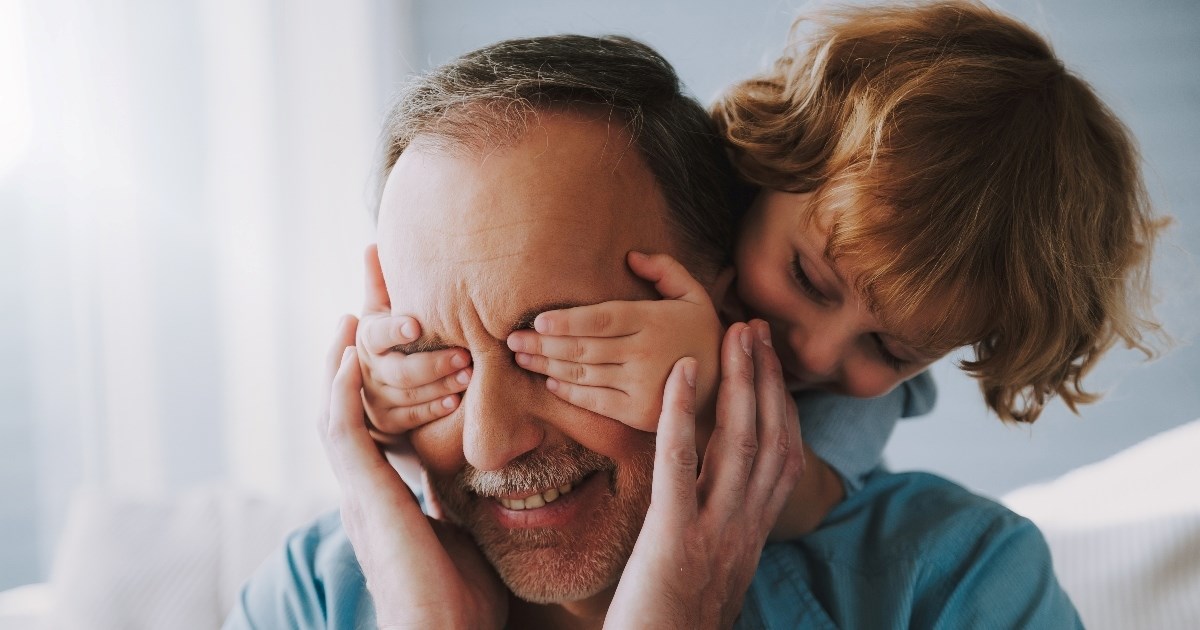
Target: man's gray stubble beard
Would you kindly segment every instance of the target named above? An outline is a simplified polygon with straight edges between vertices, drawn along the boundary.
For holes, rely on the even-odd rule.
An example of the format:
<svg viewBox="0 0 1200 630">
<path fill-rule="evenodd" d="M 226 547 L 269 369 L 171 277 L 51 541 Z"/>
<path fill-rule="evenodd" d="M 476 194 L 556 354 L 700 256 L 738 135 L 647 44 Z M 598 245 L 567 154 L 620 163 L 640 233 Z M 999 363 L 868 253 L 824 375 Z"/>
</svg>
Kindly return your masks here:
<svg viewBox="0 0 1200 630">
<path fill-rule="evenodd" d="M 573 442 L 560 448 L 527 454 L 498 471 L 480 471 L 468 465 L 452 479 L 431 479 L 431 485 L 448 518 L 471 534 L 486 557 L 513 593 L 529 602 L 546 604 L 580 600 L 595 595 L 616 582 L 635 544 L 649 506 L 654 453 L 642 453 L 619 467 L 613 460 Z M 577 535 L 551 528 L 529 529 L 508 529 L 497 525 L 478 502 L 494 500 L 486 497 L 540 491 L 592 474 L 610 475 L 606 500 L 578 519 L 587 524 L 584 541 Z"/>
</svg>

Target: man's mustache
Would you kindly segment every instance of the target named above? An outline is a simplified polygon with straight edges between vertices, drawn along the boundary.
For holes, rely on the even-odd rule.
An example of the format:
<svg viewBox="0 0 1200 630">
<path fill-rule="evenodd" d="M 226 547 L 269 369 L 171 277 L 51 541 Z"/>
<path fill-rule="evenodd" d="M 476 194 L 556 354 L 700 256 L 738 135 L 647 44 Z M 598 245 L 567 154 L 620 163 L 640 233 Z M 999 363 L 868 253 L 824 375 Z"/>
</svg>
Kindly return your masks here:
<svg viewBox="0 0 1200 630">
<path fill-rule="evenodd" d="M 516 494 L 530 494 L 569 483 L 574 483 L 593 472 L 616 470 L 616 461 L 588 449 L 577 443 L 572 442 L 555 448 L 534 451 L 515 459 L 503 468 L 495 471 L 480 471 L 468 463 L 456 477 L 456 485 L 461 489 L 481 496 L 494 497 Z"/>
</svg>

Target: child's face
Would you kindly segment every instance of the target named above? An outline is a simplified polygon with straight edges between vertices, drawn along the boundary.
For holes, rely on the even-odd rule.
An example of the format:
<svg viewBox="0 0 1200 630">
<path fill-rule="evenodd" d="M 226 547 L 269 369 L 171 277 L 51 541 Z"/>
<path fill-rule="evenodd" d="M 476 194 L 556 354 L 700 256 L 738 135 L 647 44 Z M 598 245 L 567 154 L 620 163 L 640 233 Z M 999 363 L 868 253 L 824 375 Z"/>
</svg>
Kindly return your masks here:
<svg viewBox="0 0 1200 630">
<path fill-rule="evenodd" d="M 881 396 L 937 359 L 902 340 L 918 338 L 931 315 L 923 311 L 891 330 L 884 329 L 876 313 L 869 309 L 867 300 L 853 288 L 858 272 L 850 255 L 832 261 L 824 256 L 831 225 L 830 217 L 818 215 L 806 221 L 806 211 L 811 195 L 763 190 L 746 217 L 736 249 L 737 295 L 750 316 L 768 320 L 790 389 L 822 389 L 859 397 Z"/>
</svg>

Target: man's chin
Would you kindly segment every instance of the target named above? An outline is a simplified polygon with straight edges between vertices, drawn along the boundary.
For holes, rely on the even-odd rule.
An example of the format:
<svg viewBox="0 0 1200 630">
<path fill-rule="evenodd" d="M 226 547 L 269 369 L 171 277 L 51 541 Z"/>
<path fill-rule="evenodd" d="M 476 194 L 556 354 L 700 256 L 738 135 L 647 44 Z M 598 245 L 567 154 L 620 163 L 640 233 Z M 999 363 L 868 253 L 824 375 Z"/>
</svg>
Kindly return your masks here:
<svg viewBox="0 0 1200 630">
<path fill-rule="evenodd" d="M 615 471 L 598 471 L 557 501 L 533 510 L 509 510 L 493 499 L 445 487 L 437 489 L 450 517 L 472 534 L 481 550 L 513 594 L 523 600 L 538 604 L 556 604 L 583 600 L 599 594 L 616 583 L 632 551 L 649 505 L 651 460 L 645 465 L 630 464 Z"/>
</svg>

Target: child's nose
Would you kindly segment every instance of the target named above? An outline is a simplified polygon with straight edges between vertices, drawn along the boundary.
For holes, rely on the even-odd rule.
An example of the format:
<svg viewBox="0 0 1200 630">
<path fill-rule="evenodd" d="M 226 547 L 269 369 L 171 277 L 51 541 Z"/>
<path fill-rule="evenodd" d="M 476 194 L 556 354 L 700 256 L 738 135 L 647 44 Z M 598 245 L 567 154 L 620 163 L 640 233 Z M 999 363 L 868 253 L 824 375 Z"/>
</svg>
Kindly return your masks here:
<svg viewBox="0 0 1200 630">
<path fill-rule="evenodd" d="M 803 338 L 794 340 L 792 345 L 795 350 L 800 369 L 813 376 L 826 380 L 834 377 L 840 369 L 844 345 L 843 336 L 837 330 L 817 329 L 805 331 Z"/>
</svg>

